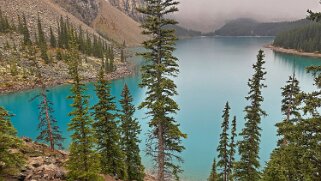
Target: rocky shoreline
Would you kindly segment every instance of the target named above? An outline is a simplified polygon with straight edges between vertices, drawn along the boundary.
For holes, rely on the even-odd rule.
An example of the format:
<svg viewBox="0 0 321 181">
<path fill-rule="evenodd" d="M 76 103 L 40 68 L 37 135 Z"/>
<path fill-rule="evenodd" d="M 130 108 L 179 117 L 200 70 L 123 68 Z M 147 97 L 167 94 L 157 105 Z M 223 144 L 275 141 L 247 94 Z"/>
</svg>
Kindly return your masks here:
<svg viewBox="0 0 321 181">
<path fill-rule="evenodd" d="M 134 72 L 131 63 L 127 62 L 126 63 L 122 63 L 118 62 L 116 65 L 116 70 L 113 72 L 107 74 L 106 77 L 107 80 L 114 80 L 123 78 L 132 75 Z M 2 95 L 14 93 L 33 89 L 38 88 L 41 86 L 37 84 L 36 84 L 32 81 L 24 81 L 26 82 L 10 85 L 12 86 L 1 87 L 0 85 L 0 95 Z M 61 85 L 68 84 L 72 83 L 72 80 L 63 76 L 61 77 L 48 78 L 44 81 L 47 87 L 53 87 Z M 92 82 L 96 81 L 96 73 L 92 73 L 89 75 L 83 75 L 83 81 L 87 83 L 88 82 Z M 83 72 L 87 74 L 89 73 L 87 72 Z"/>
<path fill-rule="evenodd" d="M 266 45 L 265 48 L 268 48 L 276 52 L 284 53 L 289 54 L 301 56 L 304 56 L 317 58 L 321 58 L 321 53 L 317 52 L 314 53 L 310 52 L 306 52 L 300 51 L 293 49 L 288 49 L 280 47 L 273 46 L 271 43 L 270 45 Z"/>
<path fill-rule="evenodd" d="M 50 150 L 48 146 L 44 144 L 32 141 L 31 139 L 26 137 L 22 137 L 22 147 L 18 150 L 11 150 L 16 152 L 20 152 L 24 155 L 25 159 L 25 164 L 18 175 L 12 176 L 8 176 L 4 178 L 7 181 L 22 181 L 20 180 L 29 181 L 62 181 L 67 180 L 67 175 L 68 171 L 64 167 L 65 163 L 68 159 L 68 152 L 61 150 L 56 150 L 54 151 Z M 104 181 L 115 181 L 118 180 L 108 175 L 101 175 L 104 179 Z M 154 177 L 149 174 L 146 174 L 144 181 L 156 181 Z"/>
</svg>

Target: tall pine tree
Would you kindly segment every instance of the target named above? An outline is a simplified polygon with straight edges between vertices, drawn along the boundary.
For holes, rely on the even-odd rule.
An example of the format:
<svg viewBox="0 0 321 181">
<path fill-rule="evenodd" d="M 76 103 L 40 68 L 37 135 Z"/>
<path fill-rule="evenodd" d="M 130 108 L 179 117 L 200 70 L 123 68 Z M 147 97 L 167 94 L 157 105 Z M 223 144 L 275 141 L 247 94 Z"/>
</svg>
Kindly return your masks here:
<svg viewBox="0 0 321 181">
<path fill-rule="evenodd" d="M 310 168 L 308 162 L 303 162 L 304 155 L 306 154 L 306 148 L 302 147 L 302 139 L 301 133 L 305 131 L 301 129 L 301 123 L 306 121 L 301 118 L 301 104 L 303 95 L 300 90 L 299 82 L 296 78 L 294 72 L 292 77 L 291 75 L 286 84 L 282 89 L 282 101 L 281 110 L 285 118 L 282 122 L 276 124 L 278 131 L 278 136 L 280 136 L 280 139 L 278 143 L 278 147 L 272 152 L 271 157 L 264 171 L 263 180 L 297 180 L 301 181 L 306 180 L 310 180 L 311 176 L 307 177 L 304 175 L 311 175 Z"/>
<path fill-rule="evenodd" d="M 188 137 L 179 130 L 179 125 L 173 116 L 180 110 L 177 104 L 173 99 L 173 96 L 177 95 L 176 86 L 174 82 L 171 78 L 176 76 L 179 71 L 177 58 L 173 56 L 174 47 L 176 38 L 174 29 L 164 28 L 168 25 L 173 25 L 178 23 L 175 20 L 167 18 L 169 14 L 178 11 L 176 6 L 179 2 L 172 0 L 146 0 L 145 6 L 138 9 L 142 13 L 146 16 L 141 26 L 145 29 L 142 33 L 152 38 L 144 42 L 143 45 L 147 52 L 141 54 L 148 63 L 142 67 L 142 80 L 141 87 L 147 88 L 147 96 L 140 106 L 140 108 L 145 108 L 149 111 L 147 113 L 151 118 L 149 125 L 151 129 L 148 137 L 146 153 L 155 159 L 157 170 L 157 181 L 163 181 L 168 177 L 176 176 L 181 170 L 179 164 L 175 163 L 183 161 L 179 155 L 185 148 L 182 144 L 182 139 Z"/>
<path fill-rule="evenodd" d="M 27 22 L 25 14 L 23 14 L 23 23 L 21 29 L 22 27 L 22 33 L 24 37 L 23 40 L 23 44 L 26 45 L 31 45 L 32 43 L 30 37 L 30 33 L 29 31 Z"/>
<path fill-rule="evenodd" d="M 286 85 L 282 88 L 282 98 L 283 96 L 281 110 L 285 118 L 281 123 L 277 123 L 276 125 L 278 128 L 278 135 L 281 136 L 281 140 L 279 140 L 279 145 L 283 144 L 287 144 L 297 137 L 297 135 L 295 135 L 294 127 L 297 122 L 301 119 L 301 115 L 299 111 L 301 102 L 300 95 L 301 91 L 299 86 L 299 82 L 296 78 L 294 72 L 293 75 L 289 77 L 289 80 L 288 80 Z"/>
<path fill-rule="evenodd" d="M 260 125 L 262 117 L 267 115 L 265 111 L 262 110 L 261 105 L 264 99 L 261 93 L 262 88 L 264 88 L 267 86 L 262 82 L 266 79 L 264 77 L 266 73 L 263 66 L 265 62 L 264 60 L 264 54 L 263 50 L 260 50 L 257 56 L 257 62 L 252 66 L 255 72 L 252 78 L 249 80 L 248 85 L 250 88 L 249 94 L 246 98 L 246 100 L 250 101 L 250 105 L 245 107 L 245 114 L 246 112 L 245 121 L 245 127 L 240 134 L 243 138 L 242 140 L 238 142 L 239 148 L 240 160 L 237 164 L 236 175 L 237 179 L 247 181 L 260 180 L 260 173 L 259 169 L 260 165 L 259 160 L 259 146 L 260 142 L 261 130 Z"/>
<path fill-rule="evenodd" d="M 126 44 L 124 40 L 122 47 L 121 45 L 121 49 L 120 52 L 121 50 L 120 55 L 121 62 L 125 62 L 126 60 L 125 52 Z"/>
<path fill-rule="evenodd" d="M 57 120 L 53 117 L 53 113 L 54 111 L 52 107 L 53 103 L 49 100 L 47 95 L 48 91 L 43 79 L 40 69 L 36 61 L 36 51 L 34 47 L 30 47 L 29 51 L 30 59 L 34 62 L 34 66 L 36 71 L 36 84 L 39 84 L 41 87 L 40 93 L 33 98 L 32 100 L 39 98 L 41 101 L 38 107 L 39 107 L 39 118 L 38 116 L 39 121 L 38 128 L 40 131 L 40 133 L 36 140 L 38 140 L 50 143 L 50 148 L 51 150 L 55 150 L 55 145 L 59 146 L 57 147 L 61 149 L 62 149 L 62 143 L 64 139 L 61 134 L 60 128 L 57 124 Z"/>
<path fill-rule="evenodd" d="M 229 136 L 227 132 L 229 128 L 229 122 L 230 112 L 229 114 L 230 108 L 229 103 L 227 102 L 224 109 L 222 117 L 223 119 L 221 127 L 222 128 L 222 132 L 220 135 L 220 139 L 219 144 L 217 150 L 219 152 L 218 157 L 219 159 L 218 164 L 217 164 L 221 171 L 220 176 L 223 180 L 223 181 L 227 181 L 228 179 L 229 160 L 229 151 L 228 149 L 229 139 L 228 135 Z"/>
<path fill-rule="evenodd" d="M 37 25 L 38 31 L 38 47 L 40 48 L 41 54 L 41 58 L 47 63 L 49 63 L 49 58 L 47 52 L 47 45 L 44 33 L 42 27 L 41 21 L 39 15 L 38 17 Z"/>
<path fill-rule="evenodd" d="M 237 136 L 236 131 L 236 117 L 235 115 L 232 121 L 231 135 L 230 139 L 229 148 L 229 155 L 228 172 L 228 180 L 233 180 L 234 176 L 233 177 L 234 171 L 234 164 L 235 160 L 236 146 L 237 146 L 235 140 Z"/>
<path fill-rule="evenodd" d="M 140 141 L 138 137 L 141 131 L 140 126 L 136 119 L 133 116 L 135 112 L 135 108 L 132 103 L 133 99 L 128 88 L 126 83 L 122 92 L 122 99 L 120 100 L 121 106 L 120 116 L 121 124 L 120 128 L 122 133 L 121 138 L 121 144 L 125 154 L 127 168 L 128 178 L 129 181 L 133 180 L 140 181 L 144 181 L 144 168 L 141 162 L 140 151 L 138 144 Z"/>
<path fill-rule="evenodd" d="M 214 159 L 212 166 L 211 172 L 209 177 L 208 180 L 209 181 L 219 181 L 219 176 L 217 172 L 217 169 L 216 160 Z"/>
<path fill-rule="evenodd" d="M 120 179 L 127 180 L 127 172 L 125 162 L 125 155 L 121 149 L 120 142 L 120 135 L 115 113 L 116 109 L 116 106 L 114 102 L 114 98 L 111 94 L 110 89 L 110 84 L 104 77 L 104 72 L 103 67 L 99 73 L 98 77 L 98 81 L 95 85 L 96 94 L 99 100 L 97 104 L 92 108 L 94 110 L 93 114 L 95 121 L 94 125 L 95 133 L 97 140 L 97 149 L 101 156 L 101 166 L 103 174 L 109 174 L 114 176 L 118 176 Z"/>
<path fill-rule="evenodd" d="M 57 41 L 52 29 L 52 27 L 50 27 L 50 45 L 52 48 L 56 48 L 57 44 Z"/>
<path fill-rule="evenodd" d="M 100 168 L 99 155 L 95 151 L 95 144 L 96 140 L 94 136 L 94 131 L 92 127 L 93 121 L 89 114 L 88 101 L 89 96 L 84 95 L 85 85 L 81 81 L 79 74 L 79 70 L 78 63 L 79 55 L 77 50 L 75 41 L 72 41 L 70 45 L 71 45 L 71 50 L 67 54 L 67 59 L 70 65 L 69 70 L 73 81 L 71 90 L 72 94 L 69 98 L 74 102 L 71 105 L 73 109 L 68 115 L 71 116 L 71 120 L 68 126 L 68 130 L 73 132 L 71 136 L 72 141 L 70 146 L 70 150 L 69 159 L 67 162 L 68 176 L 70 180 L 82 180 L 86 181 L 97 180 L 99 179 Z"/>
</svg>

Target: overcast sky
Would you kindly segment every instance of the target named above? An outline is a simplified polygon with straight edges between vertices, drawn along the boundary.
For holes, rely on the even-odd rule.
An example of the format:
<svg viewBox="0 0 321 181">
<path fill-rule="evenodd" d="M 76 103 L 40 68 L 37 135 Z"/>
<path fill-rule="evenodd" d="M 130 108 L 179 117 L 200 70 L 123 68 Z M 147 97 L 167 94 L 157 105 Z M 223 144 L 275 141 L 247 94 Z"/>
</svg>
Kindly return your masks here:
<svg viewBox="0 0 321 181">
<path fill-rule="evenodd" d="M 180 22 L 183 26 L 187 26 L 191 28 L 200 30 L 205 31 L 210 31 L 220 26 L 225 22 L 232 19 L 247 17 L 251 17 L 261 21 L 272 21 L 293 20 L 305 18 L 307 9 L 317 10 L 321 11 L 321 5 L 319 4 L 319 0 L 177 0 L 180 1 L 179 9 L 181 11 L 175 15 Z"/>
</svg>

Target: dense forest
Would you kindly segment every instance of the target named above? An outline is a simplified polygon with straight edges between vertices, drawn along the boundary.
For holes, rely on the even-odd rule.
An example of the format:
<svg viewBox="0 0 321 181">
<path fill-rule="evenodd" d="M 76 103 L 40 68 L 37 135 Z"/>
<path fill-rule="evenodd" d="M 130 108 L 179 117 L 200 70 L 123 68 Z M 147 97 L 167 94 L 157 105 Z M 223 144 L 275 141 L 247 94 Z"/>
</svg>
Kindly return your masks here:
<svg viewBox="0 0 321 181">
<path fill-rule="evenodd" d="M 242 18 L 244 19 L 239 19 L 229 22 L 219 29 L 212 33 L 207 35 L 231 36 L 275 36 L 281 32 L 304 26 L 311 23 L 307 20 L 301 20 L 290 22 L 268 22 L 264 23 L 251 19 L 246 19 Z"/>
<path fill-rule="evenodd" d="M 320 52 L 321 50 L 321 23 L 312 23 L 303 27 L 288 31 L 280 33 L 275 39 L 273 45 L 279 47 L 281 47 L 289 49 L 295 49 L 300 51 L 311 52 Z"/>
</svg>

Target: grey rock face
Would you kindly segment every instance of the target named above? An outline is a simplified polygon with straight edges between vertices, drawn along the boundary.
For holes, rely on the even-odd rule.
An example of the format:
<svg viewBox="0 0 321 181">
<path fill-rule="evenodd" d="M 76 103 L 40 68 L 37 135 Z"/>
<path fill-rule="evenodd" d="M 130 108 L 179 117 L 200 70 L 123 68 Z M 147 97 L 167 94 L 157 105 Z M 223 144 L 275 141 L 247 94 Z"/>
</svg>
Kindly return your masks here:
<svg viewBox="0 0 321 181">
<path fill-rule="evenodd" d="M 88 25 L 90 25 L 92 21 L 96 18 L 97 14 L 98 14 L 99 6 L 98 0 L 54 0 L 55 2 L 72 14 L 84 22 Z"/>
<path fill-rule="evenodd" d="M 143 16 L 136 10 L 139 7 L 143 5 L 144 1 L 142 0 L 105 0 L 107 1 L 111 2 L 109 3 L 116 7 L 123 12 L 137 21 L 141 21 Z"/>
</svg>

